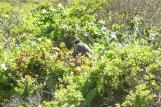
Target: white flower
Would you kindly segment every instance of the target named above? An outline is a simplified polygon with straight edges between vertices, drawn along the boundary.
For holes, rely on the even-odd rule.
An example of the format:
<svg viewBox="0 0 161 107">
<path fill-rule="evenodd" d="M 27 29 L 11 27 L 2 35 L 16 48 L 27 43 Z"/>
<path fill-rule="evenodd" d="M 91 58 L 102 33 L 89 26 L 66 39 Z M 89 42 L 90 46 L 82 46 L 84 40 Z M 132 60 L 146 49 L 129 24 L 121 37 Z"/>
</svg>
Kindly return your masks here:
<svg viewBox="0 0 161 107">
<path fill-rule="evenodd" d="M 88 32 L 86 32 L 85 31 L 84 36 L 88 36 Z"/>
<path fill-rule="evenodd" d="M 7 70 L 6 64 L 1 64 L 1 69 L 3 70 Z"/>
<path fill-rule="evenodd" d="M 103 27 L 102 25 L 101 30 L 103 33 L 106 29 L 106 27 L 104 26 Z"/>
<path fill-rule="evenodd" d="M 63 6 L 60 2 L 58 5 L 59 8 L 63 8 Z"/>
<path fill-rule="evenodd" d="M 117 33 L 113 32 L 111 34 L 111 38 L 113 39 L 117 39 L 116 34 Z"/>
</svg>

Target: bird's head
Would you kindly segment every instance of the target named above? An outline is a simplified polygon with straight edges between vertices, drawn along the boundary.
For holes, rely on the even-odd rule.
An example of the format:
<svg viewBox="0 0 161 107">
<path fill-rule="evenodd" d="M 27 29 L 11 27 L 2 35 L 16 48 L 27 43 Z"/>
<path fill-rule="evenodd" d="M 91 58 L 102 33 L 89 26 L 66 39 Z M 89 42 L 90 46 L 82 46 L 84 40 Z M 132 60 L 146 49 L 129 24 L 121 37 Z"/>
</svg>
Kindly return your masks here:
<svg viewBox="0 0 161 107">
<path fill-rule="evenodd" d="M 82 41 L 78 38 L 77 37 L 74 41 L 74 44 L 77 44 L 81 42 Z"/>
</svg>

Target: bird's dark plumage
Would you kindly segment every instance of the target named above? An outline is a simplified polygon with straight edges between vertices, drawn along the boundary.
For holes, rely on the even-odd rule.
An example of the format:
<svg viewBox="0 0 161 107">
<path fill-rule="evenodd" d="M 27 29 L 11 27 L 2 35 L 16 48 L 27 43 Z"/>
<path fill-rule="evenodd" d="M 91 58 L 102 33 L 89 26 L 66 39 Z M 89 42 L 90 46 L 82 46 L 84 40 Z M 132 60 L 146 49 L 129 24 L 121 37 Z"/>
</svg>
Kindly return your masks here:
<svg viewBox="0 0 161 107">
<path fill-rule="evenodd" d="M 84 43 L 79 40 L 75 40 L 75 45 L 74 50 L 72 54 L 74 56 L 75 56 L 80 53 L 82 55 L 88 56 L 88 54 L 90 51 L 90 49 L 87 44 Z"/>
</svg>

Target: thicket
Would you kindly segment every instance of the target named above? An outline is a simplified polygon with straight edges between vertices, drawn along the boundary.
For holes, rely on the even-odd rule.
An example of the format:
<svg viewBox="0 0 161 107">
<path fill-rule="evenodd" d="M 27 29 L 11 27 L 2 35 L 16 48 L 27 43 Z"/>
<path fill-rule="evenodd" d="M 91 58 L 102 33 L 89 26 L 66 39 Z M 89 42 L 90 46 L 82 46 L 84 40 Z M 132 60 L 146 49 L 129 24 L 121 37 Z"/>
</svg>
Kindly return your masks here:
<svg viewBox="0 0 161 107">
<path fill-rule="evenodd" d="M 0 5 L 0 106 L 19 107 L 33 106 L 52 107 L 69 107 L 99 107 L 103 106 L 116 107 L 161 107 L 161 31 L 160 14 L 161 4 L 160 0 L 77 0 L 43 0 L 39 1 L 35 0 L 1 0 Z M 76 58 L 71 55 L 73 48 L 73 40 L 78 37 L 90 47 L 92 51 L 88 57 L 78 55 Z"/>
</svg>

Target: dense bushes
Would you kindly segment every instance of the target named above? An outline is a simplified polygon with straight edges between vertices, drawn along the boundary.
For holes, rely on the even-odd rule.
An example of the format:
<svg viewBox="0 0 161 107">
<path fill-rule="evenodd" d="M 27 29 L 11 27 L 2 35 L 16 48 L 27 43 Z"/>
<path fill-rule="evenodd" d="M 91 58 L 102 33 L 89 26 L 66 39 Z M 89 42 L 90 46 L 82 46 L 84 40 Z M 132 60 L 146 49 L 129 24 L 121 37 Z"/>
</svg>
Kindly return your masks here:
<svg viewBox="0 0 161 107">
<path fill-rule="evenodd" d="M 73 36 L 79 37 L 84 40 L 88 42 L 94 42 L 90 40 L 94 37 L 96 41 L 97 39 L 95 38 L 103 38 L 102 36 L 101 27 L 103 27 L 103 23 L 99 22 L 100 23 L 96 22 L 96 17 L 92 14 L 94 13 L 92 9 L 89 8 L 82 5 L 81 4 L 80 6 L 78 1 L 75 1 L 72 6 L 68 7 L 64 7 L 60 4 L 59 3 L 58 7 L 53 8 L 49 7 L 43 7 L 37 10 L 35 10 L 35 17 L 39 18 L 38 19 L 35 24 L 41 27 L 41 31 L 42 31 L 39 36 L 46 36 L 52 39 L 53 40 L 55 45 L 59 45 L 61 41 L 65 42 L 67 47 L 67 48 L 71 48 L 71 44 L 70 41 L 73 40 L 74 37 Z"/>
<path fill-rule="evenodd" d="M 156 98 L 157 94 L 156 92 L 154 95 L 154 90 L 159 92 L 158 87 L 160 87 L 160 81 L 156 80 L 154 79 L 156 79 L 158 75 L 155 75 L 153 70 L 148 70 L 150 67 L 156 65 L 157 67 L 159 62 L 158 62 L 160 55 L 160 53 L 150 48 L 143 46 L 129 46 L 126 48 L 122 48 L 118 50 L 113 50 L 113 54 L 116 56 L 110 61 L 108 61 L 109 56 L 108 54 L 110 54 L 107 50 L 107 55 L 104 56 L 105 59 L 99 63 L 95 61 L 93 63 L 94 65 L 96 64 L 97 66 L 93 66 L 89 69 L 90 68 L 83 67 L 83 71 L 79 74 L 72 76 L 69 75 L 64 78 L 64 82 L 69 85 L 67 85 L 65 90 L 69 90 L 74 89 L 73 92 L 73 98 L 74 96 L 74 90 L 78 93 L 75 95 L 79 95 L 78 92 L 83 98 L 81 102 L 80 100 L 80 106 L 91 106 L 92 104 L 96 104 L 95 102 L 96 100 L 98 104 L 93 106 L 97 106 L 101 105 L 101 103 L 106 105 L 110 105 L 114 106 L 115 104 L 117 105 L 128 106 L 146 106 L 150 105 L 152 101 Z M 62 90 L 63 95 L 55 93 L 56 100 L 52 102 L 46 102 L 45 105 L 48 106 L 53 104 L 54 106 L 58 106 L 62 101 L 61 105 L 67 106 L 72 105 L 72 104 L 77 105 L 72 101 L 71 96 L 66 96 L 71 92 L 66 91 Z M 65 98 L 58 99 L 61 97 L 64 96 Z M 75 100 L 78 100 L 79 97 L 76 97 Z M 58 89 L 58 93 L 62 92 Z"/>
<path fill-rule="evenodd" d="M 13 5 L 13 1 L 11 2 L 8 1 L 0 3 L 0 59 L 0 106 L 9 106 L 13 105 L 18 106 L 35 106 L 54 107 L 65 106 L 96 107 L 102 106 L 131 107 L 158 107 L 161 105 L 160 101 L 161 77 L 161 67 L 160 36 L 161 32 L 159 22 L 157 26 L 145 26 L 150 24 L 145 20 L 146 17 L 141 14 L 135 13 L 135 10 L 132 11 L 130 5 L 125 9 L 123 7 L 119 10 L 115 12 L 117 6 L 113 5 L 113 3 L 118 3 L 118 6 L 123 5 L 123 1 L 102 0 L 99 1 L 95 0 L 81 0 L 67 1 L 62 3 L 56 4 L 57 1 L 49 2 L 44 1 L 38 2 L 34 2 L 31 0 L 20 1 Z M 92 51 L 88 57 L 77 55 L 79 56 L 73 57 L 71 56 L 73 44 L 73 40 L 78 37 L 90 46 Z M 122 20 L 116 21 L 115 18 L 120 19 L 126 17 L 126 20 Z M 24 11 L 28 8 L 27 12 Z M 148 1 L 147 5 L 150 5 Z"/>
</svg>

